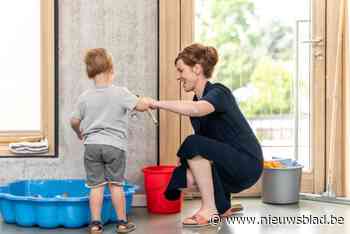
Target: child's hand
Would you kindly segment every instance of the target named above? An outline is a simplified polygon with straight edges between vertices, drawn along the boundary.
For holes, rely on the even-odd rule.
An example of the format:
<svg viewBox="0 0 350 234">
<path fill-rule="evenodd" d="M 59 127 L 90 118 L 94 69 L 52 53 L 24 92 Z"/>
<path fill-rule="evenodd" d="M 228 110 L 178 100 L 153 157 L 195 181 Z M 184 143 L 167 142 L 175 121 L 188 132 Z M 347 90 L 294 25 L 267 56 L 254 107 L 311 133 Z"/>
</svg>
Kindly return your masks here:
<svg viewBox="0 0 350 234">
<path fill-rule="evenodd" d="M 83 140 L 83 137 L 81 131 L 80 134 L 78 136 L 79 140 Z"/>
<path fill-rule="evenodd" d="M 76 118 L 71 118 L 70 123 L 72 128 L 76 134 L 79 139 L 81 140 L 83 139 L 82 134 L 82 130 L 81 132 L 80 126 L 81 120 Z"/>
<path fill-rule="evenodd" d="M 82 132 L 80 131 L 76 133 L 79 140 L 83 140 Z"/>
</svg>

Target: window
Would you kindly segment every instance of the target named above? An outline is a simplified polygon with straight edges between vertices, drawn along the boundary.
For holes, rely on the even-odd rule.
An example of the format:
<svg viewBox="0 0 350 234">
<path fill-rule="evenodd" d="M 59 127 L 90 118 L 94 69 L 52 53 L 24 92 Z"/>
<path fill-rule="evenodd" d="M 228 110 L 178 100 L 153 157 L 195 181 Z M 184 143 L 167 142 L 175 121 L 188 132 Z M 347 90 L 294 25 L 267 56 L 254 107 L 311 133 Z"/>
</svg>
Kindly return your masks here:
<svg viewBox="0 0 350 234">
<path fill-rule="evenodd" d="M 55 139 L 54 135 L 55 121 L 55 77 L 54 60 L 55 62 L 54 18 L 55 0 L 13 0 L 1 3 L 0 12 L 0 26 L 2 30 L 2 35 L 0 38 L 0 52 L 1 75 L 0 84 L 0 105 L 2 110 L 0 120 L 0 156 L 11 156 L 8 147 L 9 142 L 28 141 L 37 141 L 46 137 L 49 143 L 49 153 L 44 156 L 55 155 Z"/>
</svg>

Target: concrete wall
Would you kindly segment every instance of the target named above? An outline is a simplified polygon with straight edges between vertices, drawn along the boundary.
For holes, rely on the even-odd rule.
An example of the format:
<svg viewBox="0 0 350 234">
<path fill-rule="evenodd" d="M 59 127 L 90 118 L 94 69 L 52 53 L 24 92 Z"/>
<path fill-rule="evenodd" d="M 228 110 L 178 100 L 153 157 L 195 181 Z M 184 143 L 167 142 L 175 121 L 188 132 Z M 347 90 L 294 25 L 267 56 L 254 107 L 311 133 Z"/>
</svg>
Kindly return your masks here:
<svg viewBox="0 0 350 234">
<path fill-rule="evenodd" d="M 85 178 L 83 163 L 83 147 L 81 143 L 75 136 L 68 123 L 70 114 L 77 96 L 93 84 L 86 78 L 83 61 L 84 51 L 88 48 L 103 47 L 113 54 L 116 71 L 115 85 L 127 86 L 134 93 L 153 97 L 157 97 L 157 0 L 59 0 L 59 7 L 59 149 L 59 157 L 55 159 L 0 159 L 0 184 L 17 179 L 58 178 Z M 157 133 L 156 128 L 146 114 L 139 113 L 135 117 L 130 119 L 129 134 L 129 147 L 127 169 L 127 176 L 130 181 L 141 185 L 142 191 L 143 177 L 141 170 L 144 165 L 156 163 L 157 151 Z"/>
</svg>

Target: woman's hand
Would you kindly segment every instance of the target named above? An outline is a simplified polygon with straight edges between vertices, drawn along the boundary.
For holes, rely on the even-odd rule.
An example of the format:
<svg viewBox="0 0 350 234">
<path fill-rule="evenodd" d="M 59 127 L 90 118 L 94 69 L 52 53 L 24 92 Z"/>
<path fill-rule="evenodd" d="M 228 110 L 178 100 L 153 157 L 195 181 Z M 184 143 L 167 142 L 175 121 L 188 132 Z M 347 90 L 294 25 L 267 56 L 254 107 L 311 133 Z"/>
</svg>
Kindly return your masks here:
<svg viewBox="0 0 350 234">
<path fill-rule="evenodd" d="M 157 105 L 158 103 L 159 102 L 153 99 L 152 103 L 151 101 L 149 108 L 150 107 L 152 110 L 157 109 L 160 107 Z"/>
<path fill-rule="evenodd" d="M 181 166 L 181 161 L 180 157 L 177 157 L 176 162 L 176 166 Z"/>
<path fill-rule="evenodd" d="M 155 100 L 149 97 L 140 97 L 138 102 L 135 108 L 135 110 L 142 112 L 147 111 L 150 107 L 151 105 Z"/>
</svg>

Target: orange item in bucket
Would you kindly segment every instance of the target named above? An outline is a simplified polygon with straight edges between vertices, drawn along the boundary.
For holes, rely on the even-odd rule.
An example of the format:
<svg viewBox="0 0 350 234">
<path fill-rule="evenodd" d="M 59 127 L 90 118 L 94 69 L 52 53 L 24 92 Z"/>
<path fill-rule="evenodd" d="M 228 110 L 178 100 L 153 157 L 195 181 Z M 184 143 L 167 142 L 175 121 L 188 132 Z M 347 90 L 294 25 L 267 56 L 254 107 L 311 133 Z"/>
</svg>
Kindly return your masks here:
<svg viewBox="0 0 350 234">
<path fill-rule="evenodd" d="M 264 168 L 269 169 L 277 169 L 285 167 L 283 165 L 283 164 L 277 161 L 264 161 Z"/>
</svg>

